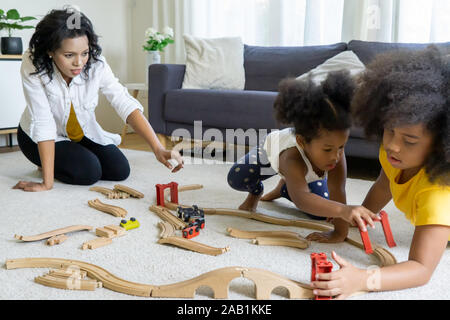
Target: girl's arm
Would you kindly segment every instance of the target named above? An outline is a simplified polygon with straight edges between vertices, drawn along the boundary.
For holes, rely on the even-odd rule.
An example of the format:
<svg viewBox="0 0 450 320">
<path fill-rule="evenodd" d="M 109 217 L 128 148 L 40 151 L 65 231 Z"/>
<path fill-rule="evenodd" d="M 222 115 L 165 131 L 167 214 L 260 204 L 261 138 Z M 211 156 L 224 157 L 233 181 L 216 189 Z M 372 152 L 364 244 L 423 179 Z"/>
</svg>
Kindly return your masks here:
<svg viewBox="0 0 450 320">
<path fill-rule="evenodd" d="M 357 224 L 361 230 L 366 231 L 364 220 L 371 226 L 374 227 L 374 223 L 372 219 L 378 218 L 374 213 L 362 206 L 349 206 L 336 201 L 326 199 L 310 192 L 305 179 L 305 165 L 299 153 L 296 149 L 292 148 L 281 153 L 280 158 L 280 172 L 286 179 L 287 190 L 296 190 L 289 193 L 290 198 L 299 209 L 318 216 L 334 218 L 341 218 L 349 222 Z"/>
<path fill-rule="evenodd" d="M 345 191 L 347 172 L 347 168 L 345 155 L 344 153 L 336 167 L 328 173 L 328 183 L 329 199 L 346 205 L 346 189 Z M 331 219 L 334 226 L 334 231 L 324 232 L 314 232 L 307 236 L 307 240 L 314 241 L 332 243 L 344 241 L 348 234 L 349 227 L 349 223 L 342 219 L 341 218 Z"/>
<path fill-rule="evenodd" d="M 389 181 L 382 167 L 380 173 L 375 182 L 370 189 L 364 200 L 362 205 L 367 208 L 373 212 L 378 212 L 383 209 L 386 205 L 392 198 L 390 190 Z"/>
<path fill-rule="evenodd" d="M 49 140 L 45 141 L 38 142 L 38 147 L 41 163 L 42 168 L 43 182 L 39 183 L 26 181 L 21 181 L 14 186 L 13 189 L 20 189 L 32 192 L 49 190 L 53 188 L 54 178 L 54 169 L 55 147 L 55 140 Z"/>
<path fill-rule="evenodd" d="M 138 134 L 147 142 L 152 149 L 155 154 L 156 158 L 168 168 L 175 172 L 179 171 L 183 166 L 183 160 L 181 156 L 178 151 L 169 151 L 163 148 L 153 129 L 150 124 L 139 109 L 135 109 L 127 118 L 127 122 L 135 131 Z M 177 161 L 178 165 L 173 169 L 173 167 L 168 160 L 173 159 Z"/>
<path fill-rule="evenodd" d="M 339 270 L 331 273 L 318 275 L 317 279 L 326 281 L 316 281 L 311 284 L 316 289 L 315 294 L 327 296 L 335 296 L 339 299 L 344 299 L 353 293 L 359 291 L 381 291 L 398 290 L 425 285 L 430 279 L 442 256 L 445 251 L 450 233 L 450 227 L 442 225 L 427 225 L 416 227 L 411 246 L 408 261 L 393 265 L 377 269 L 367 270 L 356 268 L 333 252 L 332 255 L 334 259 L 340 266 Z"/>
</svg>

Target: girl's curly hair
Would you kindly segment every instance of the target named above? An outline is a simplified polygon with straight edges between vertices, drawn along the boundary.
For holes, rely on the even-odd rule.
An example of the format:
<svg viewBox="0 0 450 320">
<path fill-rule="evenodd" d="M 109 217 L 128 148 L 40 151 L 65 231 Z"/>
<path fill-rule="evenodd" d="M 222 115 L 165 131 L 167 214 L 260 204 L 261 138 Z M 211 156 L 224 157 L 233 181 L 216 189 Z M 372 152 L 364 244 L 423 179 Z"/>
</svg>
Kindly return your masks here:
<svg viewBox="0 0 450 320">
<path fill-rule="evenodd" d="M 350 105 L 355 85 L 348 71 L 337 71 L 329 73 L 328 78 L 318 85 L 314 83 L 311 78 L 301 81 L 292 78 L 288 78 L 281 81 L 279 85 L 279 92 L 274 103 L 275 115 L 276 119 L 282 123 L 294 126 L 296 134 L 300 134 L 308 143 L 319 135 L 321 129 L 325 129 L 329 131 L 340 130 L 345 130 L 351 128 L 351 110 Z"/>
<path fill-rule="evenodd" d="M 424 166 L 431 182 L 437 182 L 443 185 L 450 185 L 450 118 L 449 114 L 450 70 L 449 55 L 445 56 L 436 46 L 430 45 L 426 49 L 415 51 L 392 51 L 378 55 L 367 67 L 365 71 L 359 79 L 352 104 L 352 107 L 355 123 L 363 127 L 367 136 L 382 139 L 384 128 L 392 128 L 397 126 L 423 124 L 434 137 L 433 149 Z"/>
<path fill-rule="evenodd" d="M 86 78 L 93 62 L 99 61 L 102 50 L 98 43 L 98 37 L 95 33 L 91 21 L 81 12 L 67 9 L 65 10 L 53 10 L 49 13 L 39 22 L 33 35 L 29 43 L 30 57 L 36 70 L 32 75 L 39 74 L 46 74 L 52 81 L 53 75 L 53 67 L 52 60 L 47 53 L 59 49 L 63 40 L 69 38 L 74 38 L 84 36 L 88 37 L 89 47 L 89 59 L 84 68 L 84 74 Z"/>
</svg>

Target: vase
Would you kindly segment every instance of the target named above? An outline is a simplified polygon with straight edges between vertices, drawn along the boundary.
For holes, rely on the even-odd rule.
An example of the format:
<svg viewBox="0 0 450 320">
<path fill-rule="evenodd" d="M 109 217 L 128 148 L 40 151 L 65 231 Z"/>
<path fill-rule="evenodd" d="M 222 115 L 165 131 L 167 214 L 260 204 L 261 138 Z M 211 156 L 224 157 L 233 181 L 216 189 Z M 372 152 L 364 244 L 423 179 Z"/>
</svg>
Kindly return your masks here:
<svg viewBox="0 0 450 320">
<path fill-rule="evenodd" d="M 147 51 L 146 62 L 146 84 L 148 84 L 149 80 L 149 67 L 153 64 L 159 64 L 161 60 L 160 52 L 158 51 Z"/>
<path fill-rule="evenodd" d="M 20 55 L 23 53 L 22 38 L 18 37 L 2 37 L 1 40 L 1 53 L 5 55 Z"/>
</svg>

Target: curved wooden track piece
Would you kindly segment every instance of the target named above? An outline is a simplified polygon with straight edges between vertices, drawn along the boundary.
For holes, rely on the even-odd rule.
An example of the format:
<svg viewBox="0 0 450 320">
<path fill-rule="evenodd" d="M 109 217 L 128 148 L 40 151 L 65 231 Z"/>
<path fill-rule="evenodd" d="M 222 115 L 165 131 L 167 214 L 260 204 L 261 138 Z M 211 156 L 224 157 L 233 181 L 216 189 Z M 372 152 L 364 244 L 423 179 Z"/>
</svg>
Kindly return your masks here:
<svg viewBox="0 0 450 320">
<path fill-rule="evenodd" d="M 103 203 L 98 199 L 94 199 L 96 200 L 89 200 L 88 202 L 89 206 L 100 211 L 111 214 L 114 216 L 119 217 L 124 217 L 127 215 L 127 211 L 124 209 L 120 207 L 107 204 Z"/>
<path fill-rule="evenodd" d="M 35 282 L 47 286 L 61 289 L 78 290 L 84 290 L 93 291 L 97 288 L 102 288 L 102 283 L 95 280 L 88 280 L 72 278 L 66 278 L 66 279 L 49 275 L 45 275 L 43 276 L 39 276 L 35 278 Z"/>
<path fill-rule="evenodd" d="M 76 225 L 67 227 L 64 228 L 58 229 L 44 233 L 32 236 L 28 236 L 14 235 L 15 238 L 22 241 L 29 242 L 33 241 L 37 241 L 45 239 L 64 234 L 72 232 L 80 231 L 85 230 L 92 230 L 93 228 L 92 226 L 82 225 Z"/>
<path fill-rule="evenodd" d="M 262 245 L 277 246 L 284 246 L 293 247 L 301 249 L 305 249 L 309 247 L 309 245 L 308 241 L 304 241 L 299 239 L 279 238 L 273 237 L 256 237 L 253 241 L 254 244 Z"/>
<path fill-rule="evenodd" d="M 171 236 L 175 233 L 175 229 L 173 226 L 173 225 L 166 221 L 161 221 L 163 222 L 159 222 L 158 225 L 160 227 L 161 231 L 160 238 L 166 238 Z"/>
<path fill-rule="evenodd" d="M 254 239 L 257 237 L 272 237 L 277 238 L 294 239 L 298 239 L 306 241 L 308 241 L 299 234 L 295 232 L 287 231 L 246 231 L 234 228 L 227 228 L 227 232 L 232 236 L 236 238 L 245 239 Z"/>
<path fill-rule="evenodd" d="M 272 272 L 264 270 L 251 268 L 233 267 L 227 267 L 208 272 L 197 277 L 189 280 L 170 285 L 156 287 L 152 293 L 152 297 L 183 298 L 194 298 L 196 289 L 201 286 L 208 286 L 213 290 L 215 299 L 228 299 L 228 290 L 229 284 L 233 279 L 242 277 L 250 279 L 255 283 L 256 289 L 256 299 L 270 299 L 271 292 L 277 287 L 286 287 L 289 292 L 289 298 L 294 299 L 308 299 L 314 297 L 311 288 L 307 285 L 290 280 Z"/>
<path fill-rule="evenodd" d="M 329 231 L 333 230 L 333 226 L 330 224 L 322 222 L 311 221 L 302 219 L 294 220 L 273 217 L 258 213 L 241 210 L 227 209 L 201 208 L 205 214 L 214 214 L 236 216 L 268 223 L 277 225 L 292 226 L 322 231 Z M 379 261 L 382 266 L 386 266 L 398 263 L 395 258 L 388 250 L 383 248 L 379 245 L 373 243 L 374 251 L 374 255 Z M 361 249 L 364 249 L 363 243 L 348 236 L 345 241 Z M 200 185 L 179 186 L 178 191 L 181 192 L 191 190 L 196 190 L 203 187 Z M 168 200 L 165 200 L 165 206 L 170 209 L 175 211 L 178 206 L 187 207 L 191 207 L 186 205 L 172 203 Z"/>
<path fill-rule="evenodd" d="M 229 247 L 221 248 L 217 248 L 213 247 L 181 237 L 175 236 L 168 236 L 170 237 L 161 238 L 157 243 L 164 244 L 169 244 L 177 246 L 186 249 L 200 253 L 205 254 L 216 256 L 224 253 L 229 251 L 230 249 Z"/>
<path fill-rule="evenodd" d="M 144 194 L 134 189 L 120 184 L 116 184 L 114 187 L 115 190 L 121 191 L 127 193 L 133 197 L 138 198 L 144 198 Z"/>
<path fill-rule="evenodd" d="M 153 205 L 148 209 L 153 212 L 157 214 L 161 219 L 171 224 L 175 229 L 180 230 L 186 227 L 188 225 L 184 221 L 180 219 L 170 212 L 167 208 L 160 206 Z"/>
<path fill-rule="evenodd" d="M 125 199 L 130 197 L 131 195 L 125 192 L 120 191 L 98 186 L 96 186 L 89 188 L 90 191 L 94 191 L 99 192 L 105 195 L 109 199 Z"/>
<path fill-rule="evenodd" d="M 95 265 L 80 261 L 55 258 L 24 258 L 22 259 L 6 260 L 6 266 L 7 270 L 22 268 L 57 268 L 55 269 L 66 268 L 76 266 L 81 270 L 86 272 L 89 277 L 103 283 L 103 287 L 114 291 L 126 294 L 138 296 L 150 297 L 152 290 L 155 286 L 130 282 L 115 276 L 104 269 Z"/>
</svg>

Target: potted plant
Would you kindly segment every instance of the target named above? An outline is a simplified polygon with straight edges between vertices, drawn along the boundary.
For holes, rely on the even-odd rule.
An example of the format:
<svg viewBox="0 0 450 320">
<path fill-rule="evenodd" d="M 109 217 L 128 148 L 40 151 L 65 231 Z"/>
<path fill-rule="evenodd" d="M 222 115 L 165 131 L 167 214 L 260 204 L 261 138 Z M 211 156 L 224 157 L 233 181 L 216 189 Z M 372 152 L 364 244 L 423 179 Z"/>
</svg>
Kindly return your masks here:
<svg viewBox="0 0 450 320">
<path fill-rule="evenodd" d="M 2 54 L 14 54 L 18 55 L 23 53 L 22 39 L 19 37 L 12 37 L 13 30 L 31 29 L 35 28 L 34 26 L 24 25 L 21 23 L 32 20 L 36 20 L 36 18 L 29 16 L 25 17 L 21 17 L 18 11 L 15 9 L 8 10 L 5 14 L 4 10 L 0 9 L 0 30 L 5 29 L 8 31 L 8 37 L 1 37 L 1 50 Z"/>
<path fill-rule="evenodd" d="M 143 48 L 147 53 L 147 60 L 146 81 L 148 81 L 148 69 L 150 65 L 156 63 L 160 63 L 160 52 L 163 52 L 165 47 L 169 44 L 174 43 L 173 37 L 174 33 L 172 28 L 166 26 L 162 33 L 153 28 L 148 28 L 145 33 L 146 39 Z"/>
</svg>

